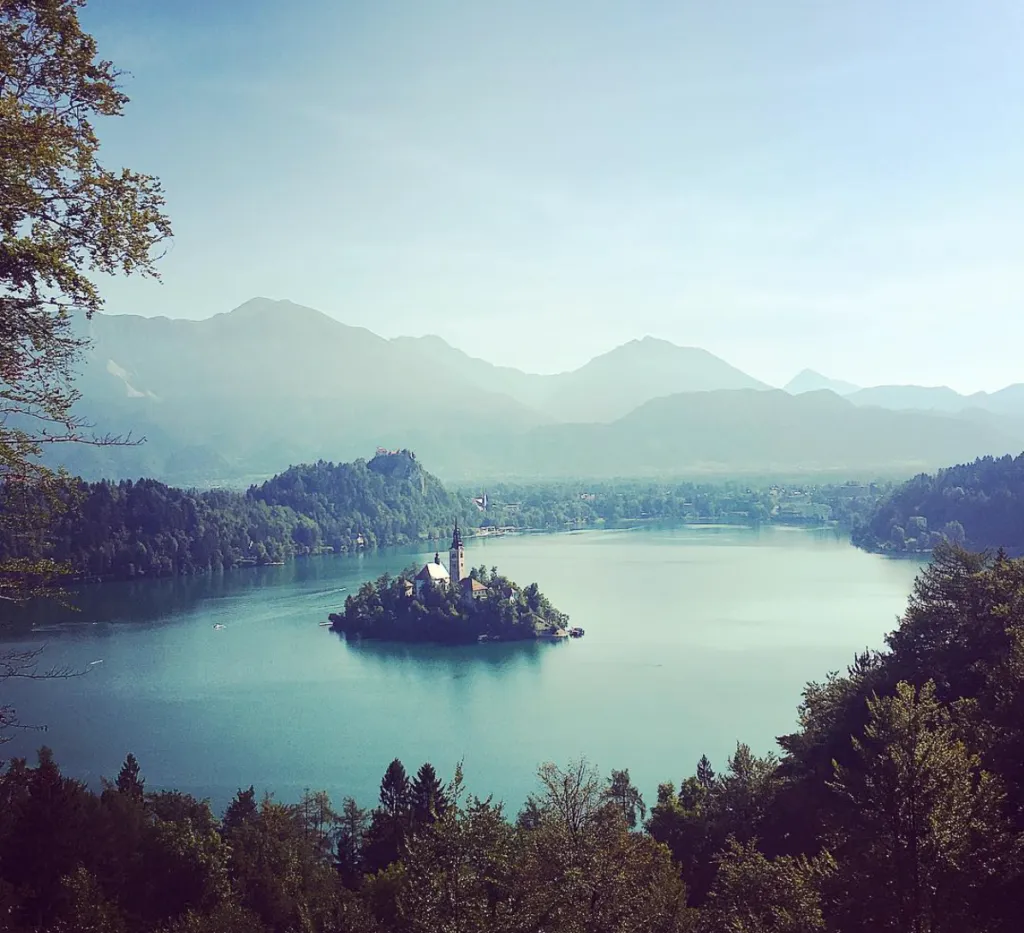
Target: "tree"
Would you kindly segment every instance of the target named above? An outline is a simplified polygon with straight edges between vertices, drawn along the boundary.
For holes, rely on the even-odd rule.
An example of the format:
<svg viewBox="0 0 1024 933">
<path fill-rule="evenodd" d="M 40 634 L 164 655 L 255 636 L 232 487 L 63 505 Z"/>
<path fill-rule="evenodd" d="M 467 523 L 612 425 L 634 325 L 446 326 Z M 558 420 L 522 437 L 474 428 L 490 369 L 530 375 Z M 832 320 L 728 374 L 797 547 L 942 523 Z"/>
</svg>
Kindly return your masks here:
<svg viewBox="0 0 1024 933">
<path fill-rule="evenodd" d="M 702 755 L 697 767 L 696 778 L 699 784 L 705 789 L 709 790 L 714 786 L 715 778 L 715 773 L 709 760 L 706 755 Z"/>
<path fill-rule="evenodd" d="M 143 800 L 145 780 L 140 777 L 140 767 L 138 761 L 132 753 L 128 753 L 116 780 L 116 787 L 119 792 L 139 801 Z"/>
<path fill-rule="evenodd" d="M 0 6 L 0 531 L 20 541 L 20 554 L 0 560 L 0 604 L 59 594 L 59 581 L 69 568 L 44 554 L 48 529 L 69 501 L 66 477 L 44 467 L 39 460 L 44 445 L 77 441 L 108 444 L 115 439 L 86 436 L 84 422 L 73 410 L 78 396 L 72 385 L 74 368 L 85 344 L 74 314 L 93 315 L 104 303 L 89 273 L 156 275 L 152 249 L 171 234 L 160 185 L 153 177 L 123 169 L 117 173 L 102 167 L 93 119 L 120 115 L 128 99 L 116 86 L 120 74 L 110 62 L 98 59 L 95 40 L 81 29 L 77 12 L 85 0 L 5 0 Z M 0 731 L 17 722 L 12 709 L 0 706 Z M 0 651 L 0 663 L 20 663 L 16 655 Z"/>
<path fill-rule="evenodd" d="M 396 758 L 389 765 L 382 779 L 379 796 L 381 809 L 390 818 L 397 820 L 403 820 L 408 816 L 410 805 L 410 785 L 406 771 L 401 761 Z"/>
<path fill-rule="evenodd" d="M 827 929 L 821 903 L 821 882 L 834 872 L 834 861 L 826 853 L 816 859 L 781 857 L 769 861 L 751 842 L 744 846 L 730 838 L 727 849 L 718 856 L 716 878 L 700 916 L 699 933 L 813 933 Z"/>
<path fill-rule="evenodd" d="M 957 736 L 948 710 L 936 700 L 934 684 L 929 681 L 919 691 L 905 681 L 898 684 L 894 695 L 869 699 L 870 720 L 861 739 L 852 739 L 859 759 L 859 767 L 838 767 L 832 789 L 850 803 L 850 831 L 838 855 L 841 876 L 849 883 L 848 899 L 871 929 L 918 933 L 987 928 L 979 919 L 985 912 L 979 894 L 1000 871 L 1007 838 L 1000 811 L 1002 791 L 996 778 L 981 769 L 979 760 Z"/>
<path fill-rule="evenodd" d="M 667 848 L 646 835 L 630 832 L 619 809 L 602 804 L 601 784 L 594 769 L 582 759 L 563 769 L 549 763 L 539 770 L 541 792 L 534 800 L 538 818 L 532 828 L 519 823 L 522 851 L 514 880 L 512 900 L 519 918 L 511 929 L 585 931 L 676 931 L 690 928 L 684 887 Z"/>
<path fill-rule="evenodd" d="M 222 821 L 222 826 L 226 835 L 257 818 L 259 813 L 254 786 L 250 785 L 248 789 L 244 790 L 240 788 L 226 809 Z"/>
<path fill-rule="evenodd" d="M 77 396 L 71 385 L 74 365 L 85 343 L 75 326 L 74 313 L 90 316 L 104 304 L 90 273 L 155 275 L 153 248 L 171 234 L 159 181 L 128 169 L 113 172 L 101 165 L 94 119 L 121 115 L 128 99 L 117 86 L 121 73 L 108 61 L 98 58 L 95 40 L 82 30 L 77 15 L 85 0 L 7 0 L 0 9 L 0 416 L 0 479 L 24 481 L 41 475 L 32 462 L 42 443 L 80 439 L 81 423 L 71 411 Z"/>
<path fill-rule="evenodd" d="M 329 796 L 325 791 L 313 792 L 306 790 L 298 805 L 298 810 L 307 835 L 322 858 L 326 859 L 333 850 L 335 829 L 339 818 L 331 804 Z"/>
<path fill-rule="evenodd" d="M 613 769 L 602 794 L 602 799 L 612 805 L 616 811 L 622 815 L 624 821 L 628 828 L 634 829 L 638 822 L 646 818 L 646 807 L 639 791 L 631 782 L 628 769 L 618 770 Z"/>
<path fill-rule="evenodd" d="M 343 884 L 349 888 L 357 888 L 362 880 L 363 864 L 362 848 L 370 820 L 369 812 L 359 807 L 353 798 L 347 796 L 343 802 L 342 812 L 338 820 L 336 867 Z"/>
<path fill-rule="evenodd" d="M 449 804 L 443 783 L 439 779 L 433 766 L 428 762 L 421 766 L 411 784 L 410 791 L 411 816 L 414 823 L 420 825 L 433 822 L 443 815 Z"/>
<path fill-rule="evenodd" d="M 400 857 L 410 827 L 411 817 L 411 791 L 407 773 L 401 761 L 395 758 L 387 768 L 381 783 L 379 796 L 380 806 L 372 813 L 371 824 L 367 836 L 364 854 L 369 871 L 374 872 L 386 868 Z"/>
</svg>

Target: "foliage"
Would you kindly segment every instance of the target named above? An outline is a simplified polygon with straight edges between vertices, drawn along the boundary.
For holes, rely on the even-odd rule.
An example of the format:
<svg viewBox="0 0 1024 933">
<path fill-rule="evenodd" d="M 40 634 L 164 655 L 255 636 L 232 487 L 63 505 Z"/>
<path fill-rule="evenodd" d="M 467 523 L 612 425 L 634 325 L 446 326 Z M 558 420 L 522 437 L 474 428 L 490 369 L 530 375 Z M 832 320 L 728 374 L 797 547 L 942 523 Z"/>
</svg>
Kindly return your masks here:
<svg viewBox="0 0 1024 933">
<path fill-rule="evenodd" d="M 44 445 L 80 441 L 107 443 L 110 439 L 90 438 L 73 410 L 78 395 L 72 385 L 73 371 L 86 343 L 75 316 L 90 316 L 103 306 L 92 273 L 154 275 L 153 248 L 171 233 L 159 184 L 154 178 L 126 169 L 111 171 L 100 162 L 95 120 L 119 116 L 128 100 L 118 87 L 119 73 L 113 64 L 98 57 L 95 39 L 82 31 L 77 15 L 83 0 L 6 0 L 0 7 L 0 486 L 6 487 L 0 518 L 0 530 L 37 542 L 57 510 L 63 478 L 42 467 L 38 458 Z M 47 591 L 61 568 L 31 552 L 22 560 L 0 560 L 0 597 L 14 600 Z"/>
<path fill-rule="evenodd" d="M 478 520 L 483 528 L 543 529 L 548 530 L 605 525 L 620 525 L 647 521 L 732 523 L 757 525 L 772 523 L 818 524 L 831 520 L 850 527 L 865 519 L 887 487 L 879 484 L 782 485 L 765 481 L 757 484 L 730 482 L 708 483 L 617 480 L 583 483 L 498 483 L 486 489 L 486 508 L 481 493 L 464 489 L 464 495 L 477 498 Z"/>
<path fill-rule="evenodd" d="M 987 457 L 939 471 L 933 475 L 921 474 L 901 485 L 880 501 L 865 523 L 853 535 L 854 543 L 868 550 L 903 552 L 930 551 L 939 541 L 980 549 L 1001 547 L 1015 553 L 1024 552 L 1024 453 L 1016 457 Z"/>
<path fill-rule="evenodd" d="M 378 457 L 369 463 L 336 464 L 324 463 L 295 467 L 244 494 L 221 490 L 202 492 L 180 490 L 152 480 L 88 483 L 77 481 L 63 493 L 61 514 L 54 519 L 46 542 L 27 538 L 20 531 L 0 525 L 0 561 L 44 560 L 70 568 L 80 580 L 120 579 L 202 573 L 251 564 L 275 563 L 327 549 L 340 550 L 399 544 L 449 532 L 453 518 L 459 514 L 459 502 L 413 460 L 407 457 L 408 469 L 399 472 L 391 462 L 398 457 Z M 0 485 L 0 496 L 25 495 L 18 487 Z M 36 491 L 38 506 L 44 504 Z"/>
<path fill-rule="evenodd" d="M 473 595 L 446 582 L 417 585 L 415 568 L 409 568 L 397 577 L 385 574 L 375 582 L 368 581 L 346 598 L 344 612 L 329 615 L 333 629 L 347 635 L 399 641 L 449 643 L 470 643 L 485 635 L 490 640 L 524 640 L 551 633 L 565 626 L 569 618 L 554 608 L 534 583 L 523 589 L 496 571 L 481 567 L 471 571 L 471 578 L 483 584 L 486 589 Z"/>
<path fill-rule="evenodd" d="M 977 555 L 944 544 L 919 580 L 907 611 L 883 652 L 868 653 L 805 692 L 796 733 L 780 738 L 784 757 L 759 756 L 741 742 L 718 774 L 706 756 L 679 786 L 663 783 L 641 831 L 644 801 L 624 768 L 603 779 L 586 760 L 540 766 L 537 789 L 513 821 L 499 802 L 466 794 L 460 765 L 447 785 L 427 762 L 412 777 L 398 758 L 388 765 L 372 812 L 348 797 L 338 813 L 324 792 L 308 791 L 291 806 L 241 788 L 218 822 L 205 803 L 172 791 L 145 792 L 138 762 L 129 755 L 118 779 L 98 795 L 61 774 L 48 749 L 41 750 L 37 767 L 16 758 L 0 775 L 0 916 L 11 933 L 84 930 L 99 933 L 278 933 L 419 933 L 705 931 L 741 933 L 874 933 L 1010 933 L 1024 911 L 1024 560 Z"/>
<path fill-rule="evenodd" d="M 403 544 L 429 538 L 438 538 L 450 533 L 454 518 L 467 525 L 473 519 L 470 504 L 446 490 L 438 479 L 424 470 L 411 452 L 402 451 L 395 453 L 381 453 L 368 462 L 360 460 L 345 465 L 321 461 L 292 467 L 259 486 L 250 487 L 249 499 L 272 506 L 285 506 L 315 522 L 324 544 L 339 550 L 353 549 L 361 538 L 366 547 Z"/>
</svg>

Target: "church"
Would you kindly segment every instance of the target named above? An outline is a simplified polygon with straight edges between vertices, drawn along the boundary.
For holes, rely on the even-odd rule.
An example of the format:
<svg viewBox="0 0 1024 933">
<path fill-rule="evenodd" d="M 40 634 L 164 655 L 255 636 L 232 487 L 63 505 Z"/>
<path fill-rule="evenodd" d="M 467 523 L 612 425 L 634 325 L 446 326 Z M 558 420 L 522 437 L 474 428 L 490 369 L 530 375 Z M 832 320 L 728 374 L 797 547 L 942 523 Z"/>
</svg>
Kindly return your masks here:
<svg viewBox="0 0 1024 933">
<path fill-rule="evenodd" d="M 435 554 L 434 561 L 426 563 L 415 576 L 416 596 L 421 596 L 427 587 L 449 586 L 461 589 L 465 597 L 480 598 L 488 591 L 485 585 L 469 576 L 466 569 L 465 551 L 460 530 L 456 520 L 450 547 L 448 569 L 441 562 L 439 552 Z"/>
</svg>

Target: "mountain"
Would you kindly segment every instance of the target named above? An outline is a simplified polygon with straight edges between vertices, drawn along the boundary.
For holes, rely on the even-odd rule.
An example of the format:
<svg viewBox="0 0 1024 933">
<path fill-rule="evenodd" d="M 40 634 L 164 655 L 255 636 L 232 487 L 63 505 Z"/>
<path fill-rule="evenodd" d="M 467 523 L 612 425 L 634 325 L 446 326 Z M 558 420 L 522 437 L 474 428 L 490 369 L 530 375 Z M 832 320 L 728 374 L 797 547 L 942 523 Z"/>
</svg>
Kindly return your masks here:
<svg viewBox="0 0 1024 933">
<path fill-rule="evenodd" d="M 417 338 L 397 338 L 391 342 L 416 357 L 429 358 L 439 366 L 452 368 L 484 390 L 504 394 L 555 422 L 611 422 L 651 399 L 684 392 L 748 388 L 765 389 L 769 387 L 704 350 L 680 346 L 652 337 L 632 341 L 593 359 L 577 370 L 555 375 L 536 375 L 505 367 L 499 367 L 468 356 L 436 336 Z"/>
<path fill-rule="evenodd" d="M 88 477 L 145 473 L 177 482 L 201 482 L 219 475 L 270 475 L 290 463 L 320 459 L 354 459 L 379 445 L 398 447 L 430 426 L 438 433 L 475 434 L 498 424 L 517 432 L 544 422 L 546 417 L 504 394 L 485 391 L 454 367 L 436 367 L 428 356 L 406 353 L 366 329 L 347 326 L 314 310 L 288 302 L 254 299 L 231 312 L 200 321 L 97 315 L 86 325 L 91 344 L 78 385 L 84 395 L 78 409 L 100 432 L 145 434 L 148 443 L 138 448 L 75 448 L 60 452 L 71 456 L 70 467 Z"/>
<path fill-rule="evenodd" d="M 691 388 L 720 388 L 761 384 L 710 354 L 648 338 L 625 345 L 572 372 L 555 376 L 533 375 L 473 358 L 435 337 L 385 339 L 363 328 L 351 327 L 313 309 L 285 301 L 256 298 L 230 312 L 202 320 L 97 315 L 80 326 L 91 342 L 78 383 L 83 397 L 78 411 L 102 434 L 145 436 L 146 444 L 133 447 L 68 447 L 59 451 L 64 466 L 88 478 L 149 475 L 180 484 L 241 481 L 265 477 L 293 462 L 357 458 L 378 447 L 411 447 L 456 464 L 462 450 L 495 433 L 503 437 L 548 423 L 567 420 L 613 420 L 653 397 Z"/>
<path fill-rule="evenodd" d="M 735 389 L 768 389 L 765 385 L 703 349 L 678 346 L 660 339 L 646 337 L 641 340 L 634 340 L 594 359 L 576 371 L 554 377 L 544 408 L 554 420 L 566 422 L 609 422 L 624 416 L 637 407 L 652 399 L 682 393 Z"/>
<path fill-rule="evenodd" d="M 861 406 L 873 406 L 896 410 L 910 410 L 956 412 L 972 407 L 972 400 L 947 387 L 929 387 L 909 385 L 885 385 L 857 390 L 847 397 L 852 403 Z M 985 394 L 981 392 L 976 398 L 977 407 L 985 408 Z"/>
<path fill-rule="evenodd" d="M 784 391 L 794 395 L 823 390 L 829 390 L 840 396 L 846 396 L 856 392 L 860 387 L 854 384 L 840 380 L 832 379 L 810 369 L 804 369 L 799 373 L 784 387 Z"/>
<path fill-rule="evenodd" d="M 547 425 L 530 430 L 505 452 L 501 465 L 505 474 L 592 477 L 758 473 L 769 475 L 827 472 L 906 475 L 984 451 L 1002 453 L 1022 447 L 1022 437 L 968 417 L 860 408 L 828 391 L 791 395 L 782 391 L 737 390 L 683 394 L 652 400 L 612 424 Z M 475 471 L 483 476 L 488 460 L 480 458 Z"/>
<path fill-rule="evenodd" d="M 829 390 L 793 394 L 769 388 L 708 352 L 647 337 L 616 348 L 574 371 L 550 376 L 532 375 L 470 357 L 436 337 L 386 339 L 291 302 L 254 299 L 231 312 L 201 321 L 98 315 L 82 326 L 92 342 L 78 383 L 83 395 L 78 411 L 94 422 L 97 433 L 144 435 L 147 443 L 124 447 L 61 445 L 62 464 L 87 478 L 149 476 L 180 485 L 248 484 L 277 473 L 292 463 L 358 459 L 378 449 L 410 448 L 445 479 L 516 477 L 869 470 L 908 474 L 947 462 L 1013 450 L 1024 435 L 1024 420 L 1009 416 L 1024 390 L 1016 386 L 983 400 L 1002 409 L 995 413 L 972 401 L 961 413 L 884 410 L 871 401 L 897 408 L 900 401 L 885 390 L 861 390 L 846 400 Z M 930 398 L 911 398 L 909 407 L 924 407 Z"/>
<path fill-rule="evenodd" d="M 993 393 L 979 392 L 969 395 L 963 395 L 946 386 L 931 387 L 911 385 L 885 385 L 861 389 L 846 397 L 856 405 L 881 407 L 895 410 L 908 410 L 985 413 L 1017 419 L 1024 419 L 1024 384 L 1015 384 Z"/>
</svg>

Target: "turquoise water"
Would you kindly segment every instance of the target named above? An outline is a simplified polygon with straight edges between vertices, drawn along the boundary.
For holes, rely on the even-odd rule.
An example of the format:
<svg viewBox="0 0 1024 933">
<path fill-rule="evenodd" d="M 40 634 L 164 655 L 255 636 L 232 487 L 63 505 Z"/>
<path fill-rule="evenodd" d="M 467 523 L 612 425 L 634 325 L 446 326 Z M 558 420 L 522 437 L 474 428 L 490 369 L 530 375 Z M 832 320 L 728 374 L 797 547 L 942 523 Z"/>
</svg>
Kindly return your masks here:
<svg viewBox="0 0 1024 933">
<path fill-rule="evenodd" d="M 558 644 L 501 644 L 454 648 L 347 642 L 318 624 L 363 580 L 432 557 L 434 550 L 319 559 L 210 577 L 96 586 L 80 590 L 75 619 L 56 609 L 39 618 L 33 636 L 4 646 L 46 645 L 45 666 L 66 665 L 88 673 L 63 681 L 6 683 L 0 701 L 16 703 L 24 723 L 46 723 L 47 733 L 21 732 L 1 753 L 28 755 L 45 742 L 67 773 L 97 784 L 101 776 L 113 777 L 128 750 L 139 758 L 149 787 L 173 787 L 211 799 L 219 810 L 239 786 L 255 785 L 289 801 L 310 787 L 372 804 L 384 768 L 397 755 L 411 771 L 426 759 L 448 775 L 462 759 L 470 792 L 494 794 L 516 808 L 533 788 L 537 764 L 585 755 L 603 771 L 626 767 L 650 801 L 659 782 L 689 775 L 704 752 L 719 767 L 740 738 L 761 753 L 774 749 L 774 737 L 792 730 L 802 687 L 845 665 L 864 647 L 879 647 L 903 609 L 919 564 L 859 552 L 833 531 L 703 527 L 589 532 L 467 541 L 467 562 L 494 565 L 524 585 L 533 581 L 587 633 L 584 639 Z"/>
</svg>

